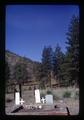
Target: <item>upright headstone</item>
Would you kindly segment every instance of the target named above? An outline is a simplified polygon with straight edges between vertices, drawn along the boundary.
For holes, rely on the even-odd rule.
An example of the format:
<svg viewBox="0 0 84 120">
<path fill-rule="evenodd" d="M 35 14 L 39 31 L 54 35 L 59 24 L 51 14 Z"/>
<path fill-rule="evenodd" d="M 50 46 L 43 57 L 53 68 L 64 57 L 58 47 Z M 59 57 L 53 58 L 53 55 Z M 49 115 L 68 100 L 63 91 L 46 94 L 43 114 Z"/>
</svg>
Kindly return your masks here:
<svg viewBox="0 0 84 120">
<path fill-rule="evenodd" d="M 50 94 L 45 96 L 46 100 L 46 104 L 50 104 L 49 105 L 53 104 L 53 95 Z"/>
<path fill-rule="evenodd" d="M 39 89 L 36 89 L 35 92 L 35 103 L 41 103 L 40 97 L 40 93 Z"/>
<path fill-rule="evenodd" d="M 25 102 L 21 97 L 20 103 L 22 106 L 24 102 Z"/>
<path fill-rule="evenodd" d="M 45 98 L 43 96 L 41 100 L 44 105 L 45 102 Z"/>
<path fill-rule="evenodd" d="M 15 105 L 20 105 L 20 94 L 21 93 L 17 92 L 15 94 Z"/>
</svg>

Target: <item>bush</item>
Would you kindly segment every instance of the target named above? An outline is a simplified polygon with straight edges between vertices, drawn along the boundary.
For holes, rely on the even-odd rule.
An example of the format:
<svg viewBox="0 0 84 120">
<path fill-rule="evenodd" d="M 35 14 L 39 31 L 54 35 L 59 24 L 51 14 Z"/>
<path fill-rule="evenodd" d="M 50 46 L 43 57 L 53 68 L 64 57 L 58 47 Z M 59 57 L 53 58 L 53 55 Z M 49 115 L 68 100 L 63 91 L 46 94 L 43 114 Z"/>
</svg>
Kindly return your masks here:
<svg viewBox="0 0 84 120">
<path fill-rule="evenodd" d="M 79 91 L 76 91 L 75 95 L 75 99 L 78 99 L 79 97 Z"/>
<path fill-rule="evenodd" d="M 7 103 L 12 102 L 12 101 L 13 100 L 8 98 L 6 101 Z"/>
<path fill-rule="evenodd" d="M 71 92 L 70 91 L 66 91 L 65 93 L 64 91 L 63 97 L 66 98 L 70 98 L 71 96 Z"/>
<path fill-rule="evenodd" d="M 28 90 L 32 90 L 31 86 L 30 85 Z"/>
<path fill-rule="evenodd" d="M 45 89 L 45 87 L 44 83 L 40 83 L 40 87 L 39 85 L 40 89 Z"/>
<path fill-rule="evenodd" d="M 41 99 L 43 97 L 45 97 L 45 95 L 46 94 L 42 93 L 40 95 Z"/>
<path fill-rule="evenodd" d="M 49 90 L 48 89 L 47 94 L 52 94 L 52 92 L 53 91 Z"/>
<path fill-rule="evenodd" d="M 59 100 L 59 97 L 57 95 L 53 94 L 53 99 L 55 100 Z"/>
</svg>

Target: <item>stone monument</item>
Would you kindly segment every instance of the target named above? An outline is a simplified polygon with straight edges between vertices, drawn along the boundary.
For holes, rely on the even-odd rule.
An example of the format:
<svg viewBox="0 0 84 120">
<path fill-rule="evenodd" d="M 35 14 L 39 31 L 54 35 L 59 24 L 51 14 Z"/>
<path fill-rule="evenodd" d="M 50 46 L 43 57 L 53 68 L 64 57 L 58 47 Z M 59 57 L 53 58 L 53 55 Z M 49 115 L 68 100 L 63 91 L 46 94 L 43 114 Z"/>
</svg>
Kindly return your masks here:
<svg viewBox="0 0 84 120">
<path fill-rule="evenodd" d="M 46 101 L 46 104 L 50 105 L 53 104 L 53 95 L 49 94 L 48 93 L 45 97 Z"/>
<path fill-rule="evenodd" d="M 19 92 L 15 92 L 15 105 L 20 105 L 20 93 Z"/>
<path fill-rule="evenodd" d="M 39 89 L 36 89 L 35 92 L 35 103 L 41 103 L 40 97 L 40 93 Z"/>
</svg>

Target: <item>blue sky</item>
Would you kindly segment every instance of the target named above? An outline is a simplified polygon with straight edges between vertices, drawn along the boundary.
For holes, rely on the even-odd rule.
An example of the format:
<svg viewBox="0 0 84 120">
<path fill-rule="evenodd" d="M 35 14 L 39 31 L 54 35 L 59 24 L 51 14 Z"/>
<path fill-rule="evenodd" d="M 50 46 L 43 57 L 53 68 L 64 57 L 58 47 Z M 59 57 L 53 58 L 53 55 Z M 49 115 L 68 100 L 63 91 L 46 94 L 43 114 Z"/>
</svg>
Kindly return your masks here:
<svg viewBox="0 0 84 120">
<path fill-rule="evenodd" d="M 68 30 L 68 26 L 70 22 L 72 15 L 79 15 L 79 6 L 75 5 L 10 5 L 6 6 L 6 33 L 6 49 L 11 51 L 19 55 L 27 57 L 35 61 L 41 61 L 42 49 L 43 51 L 44 46 L 49 46 L 50 44 L 53 49 L 56 47 L 57 43 L 60 45 L 62 51 L 65 52 L 66 50 L 66 43 L 65 45 L 66 37 L 66 33 Z"/>
</svg>

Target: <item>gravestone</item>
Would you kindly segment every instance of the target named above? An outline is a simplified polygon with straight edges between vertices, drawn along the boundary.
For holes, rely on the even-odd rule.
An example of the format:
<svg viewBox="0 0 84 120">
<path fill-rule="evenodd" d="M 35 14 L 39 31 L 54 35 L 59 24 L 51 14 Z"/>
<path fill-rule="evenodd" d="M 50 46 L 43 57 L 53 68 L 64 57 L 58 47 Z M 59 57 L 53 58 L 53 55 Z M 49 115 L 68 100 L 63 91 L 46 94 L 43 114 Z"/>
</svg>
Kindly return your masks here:
<svg viewBox="0 0 84 120">
<path fill-rule="evenodd" d="M 24 102 L 25 104 L 25 102 L 21 97 L 20 103 L 22 106 Z"/>
<path fill-rule="evenodd" d="M 46 100 L 46 104 L 50 104 L 49 105 L 53 104 L 53 95 L 49 94 L 50 95 L 46 95 L 45 98 Z"/>
<path fill-rule="evenodd" d="M 45 102 L 45 98 L 43 96 L 41 100 L 44 105 Z"/>
<path fill-rule="evenodd" d="M 39 89 L 36 89 L 35 92 L 35 103 L 41 103 L 40 98 L 40 93 Z"/>
<path fill-rule="evenodd" d="M 20 93 L 19 92 L 15 92 L 15 105 L 20 105 Z"/>
</svg>

